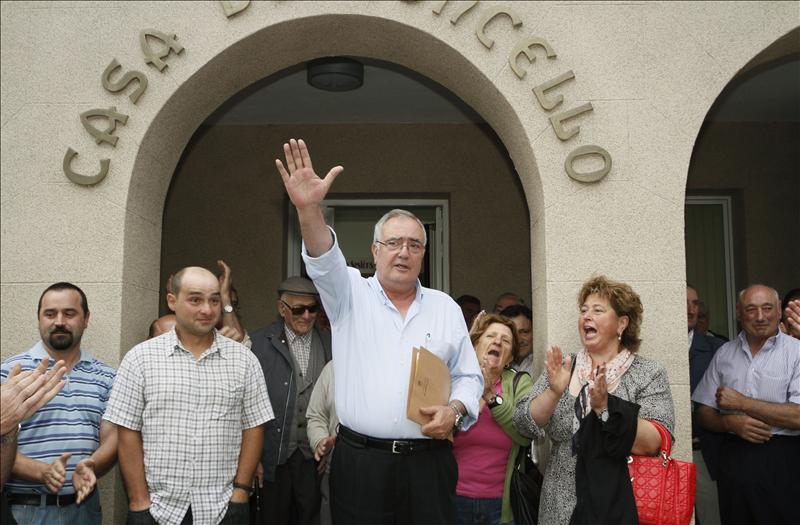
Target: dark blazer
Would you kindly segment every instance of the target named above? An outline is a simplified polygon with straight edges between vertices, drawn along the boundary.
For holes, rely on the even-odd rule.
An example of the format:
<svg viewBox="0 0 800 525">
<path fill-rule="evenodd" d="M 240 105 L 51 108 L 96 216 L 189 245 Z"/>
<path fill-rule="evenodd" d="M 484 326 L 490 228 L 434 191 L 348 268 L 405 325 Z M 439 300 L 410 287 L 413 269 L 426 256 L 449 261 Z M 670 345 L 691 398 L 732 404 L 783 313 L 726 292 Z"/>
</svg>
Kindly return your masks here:
<svg viewBox="0 0 800 525">
<path fill-rule="evenodd" d="M 293 359 L 285 337 L 284 320 L 251 333 L 252 349 L 262 367 L 272 408 L 275 418 L 265 425 L 264 445 L 262 452 L 262 463 L 264 470 L 264 476 L 267 481 L 274 481 L 276 466 L 285 463 L 288 458 L 288 450 L 290 435 L 289 430 L 293 422 L 297 397 L 297 388 L 294 376 Z M 331 359 L 331 337 L 328 332 L 314 327 L 312 337 L 319 340 L 322 344 L 326 364 Z"/>
<path fill-rule="evenodd" d="M 723 345 L 724 341 L 712 336 L 695 332 L 689 352 L 690 380 L 691 393 L 697 387 L 717 350 Z M 716 479 L 719 457 L 719 448 L 724 434 L 709 431 L 701 427 L 696 421 L 694 410 L 692 410 L 692 435 L 699 438 L 703 457 L 712 479 Z"/>
</svg>

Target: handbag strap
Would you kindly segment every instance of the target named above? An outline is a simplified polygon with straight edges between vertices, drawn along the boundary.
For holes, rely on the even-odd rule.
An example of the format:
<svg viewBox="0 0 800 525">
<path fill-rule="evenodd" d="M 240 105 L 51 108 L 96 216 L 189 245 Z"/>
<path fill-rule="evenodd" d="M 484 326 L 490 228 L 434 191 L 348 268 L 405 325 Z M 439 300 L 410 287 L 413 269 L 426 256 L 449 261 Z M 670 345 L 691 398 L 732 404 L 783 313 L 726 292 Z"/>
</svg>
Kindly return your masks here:
<svg viewBox="0 0 800 525">
<path fill-rule="evenodd" d="M 512 382 L 512 394 L 516 399 L 516 394 L 517 386 L 520 380 L 523 375 L 529 375 L 527 371 L 516 371 L 515 369 L 515 375 Z"/>
<path fill-rule="evenodd" d="M 646 419 L 658 430 L 661 440 L 661 455 L 667 459 L 671 458 L 672 439 L 669 433 L 663 425 L 659 422 L 655 420 L 651 419 Z"/>
</svg>

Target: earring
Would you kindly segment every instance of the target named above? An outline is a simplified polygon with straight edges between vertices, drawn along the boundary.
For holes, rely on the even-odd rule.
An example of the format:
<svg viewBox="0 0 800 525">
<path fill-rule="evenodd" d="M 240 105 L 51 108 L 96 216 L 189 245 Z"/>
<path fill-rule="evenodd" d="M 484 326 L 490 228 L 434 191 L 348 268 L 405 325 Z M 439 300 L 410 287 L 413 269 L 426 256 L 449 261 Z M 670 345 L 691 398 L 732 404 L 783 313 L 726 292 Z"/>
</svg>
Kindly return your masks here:
<svg viewBox="0 0 800 525">
<path fill-rule="evenodd" d="M 618 340 L 621 341 L 621 338 L 622 334 L 620 334 L 622 333 L 618 334 Z"/>
</svg>

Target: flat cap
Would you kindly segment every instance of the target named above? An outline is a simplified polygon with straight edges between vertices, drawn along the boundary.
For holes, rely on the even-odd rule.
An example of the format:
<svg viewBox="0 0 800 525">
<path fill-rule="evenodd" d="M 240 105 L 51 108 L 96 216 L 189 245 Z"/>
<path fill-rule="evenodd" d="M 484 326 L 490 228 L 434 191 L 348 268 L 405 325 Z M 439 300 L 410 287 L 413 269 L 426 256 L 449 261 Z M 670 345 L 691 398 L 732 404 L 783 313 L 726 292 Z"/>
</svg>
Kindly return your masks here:
<svg viewBox="0 0 800 525">
<path fill-rule="evenodd" d="M 294 277 L 290 277 L 285 280 L 278 286 L 278 294 L 287 293 L 297 295 L 303 295 L 318 296 L 319 294 L 312 281 L 306 278 L 296 276 Z"/>
</svg>

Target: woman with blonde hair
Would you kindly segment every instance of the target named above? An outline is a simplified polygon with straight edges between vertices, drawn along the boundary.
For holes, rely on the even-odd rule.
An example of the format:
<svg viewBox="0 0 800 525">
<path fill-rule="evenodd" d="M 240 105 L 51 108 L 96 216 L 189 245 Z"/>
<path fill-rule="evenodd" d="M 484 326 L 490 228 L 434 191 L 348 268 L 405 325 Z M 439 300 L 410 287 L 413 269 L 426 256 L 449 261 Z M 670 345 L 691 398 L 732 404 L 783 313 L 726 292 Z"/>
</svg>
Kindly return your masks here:
<svg viewBox="0 0 800 525">
<path fill-rule="evenodd" d="M 515 427 L 524 435 L 536 437 L 548 435 L 552 442 L 551 458 L 546 469 L 540 502 L 539 523 L 545 525 L 574 523 L 611 524 L 639 523 L 626 462 L 627 455 L 656 455 L 661 447 L 660 436 L 654 422 L 662 425 L 672 434 L 674 426 L 674 409 L 666 371 L 659 363 L 638 355 L 643 308 L 639 297 L 630 286 L 599 276 L 584 283 L 578 296 L 579 315 L 578 329 L 583 348 L 563 359 L 560 347 L 554 346 L 547 351 L 544 371 L 528 394 L 517 401 L 513 417 Z"/>
</svg>

